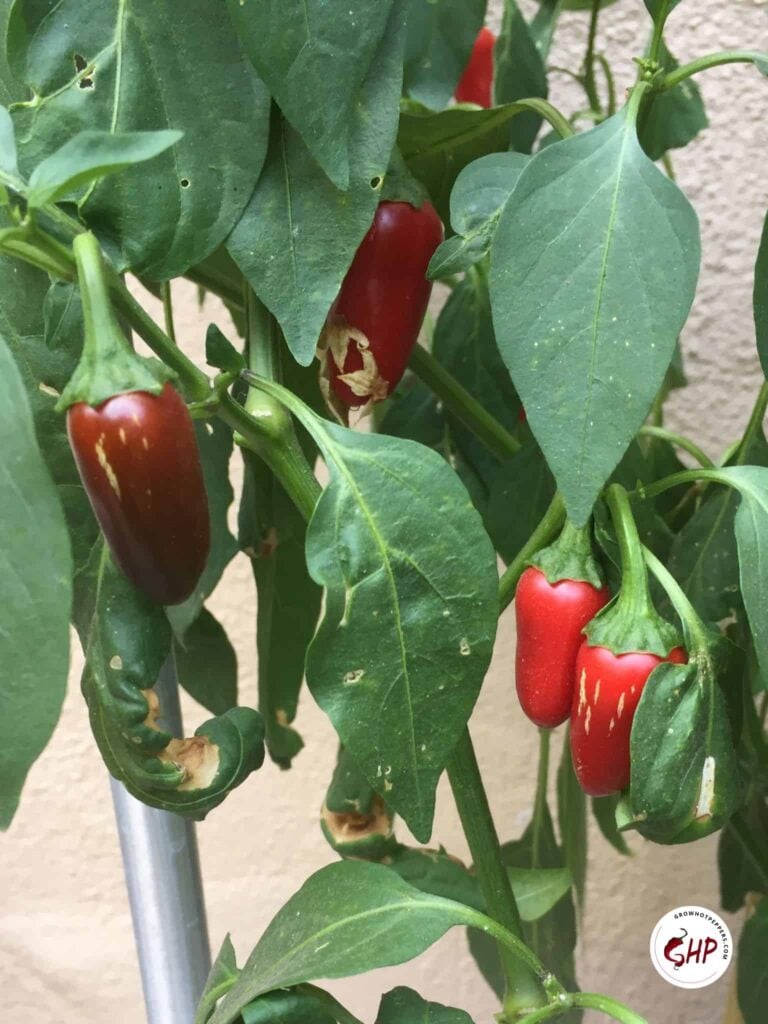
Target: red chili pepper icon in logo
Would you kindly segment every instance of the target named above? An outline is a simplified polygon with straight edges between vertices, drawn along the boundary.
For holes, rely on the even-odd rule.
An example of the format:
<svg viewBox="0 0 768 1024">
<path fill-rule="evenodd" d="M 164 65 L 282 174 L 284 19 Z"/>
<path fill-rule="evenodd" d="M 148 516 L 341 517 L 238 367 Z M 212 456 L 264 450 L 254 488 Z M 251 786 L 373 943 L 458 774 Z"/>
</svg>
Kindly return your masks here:
<svg viewBox="0 0 768 1024">
<path fill-rule="evenodd" d="M 676 971 L 685 961 L 683 954 L 672 955 L 674 950 L 683 945 L 683 941 L 688 935 L 687 930 L 683 929 L 681 937 L 674 937 L 667 942 L 663 952 L 664 958 L 673 963 Z"/>
</svg>

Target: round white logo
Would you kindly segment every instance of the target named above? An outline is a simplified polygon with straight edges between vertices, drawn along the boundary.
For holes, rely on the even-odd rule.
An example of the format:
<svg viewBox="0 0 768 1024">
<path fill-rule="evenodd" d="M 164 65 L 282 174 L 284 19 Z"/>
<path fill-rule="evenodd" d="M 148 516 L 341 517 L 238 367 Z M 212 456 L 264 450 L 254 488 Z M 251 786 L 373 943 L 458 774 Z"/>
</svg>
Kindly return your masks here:
<svg viewBox="0 0 768 1024">
<path fill-rule="evenodd" d="M 671 984 L 681 988 L 694 989 L 709 986 L 723 976 L 731 961 L 733 947 L 731 934 L 725 922 L 713 911 L 699 906 L 683 906 L 667 913 L 656 925 L 650 940 L 650 954 L 652 962 L 658 973 Z"/>
</svg>

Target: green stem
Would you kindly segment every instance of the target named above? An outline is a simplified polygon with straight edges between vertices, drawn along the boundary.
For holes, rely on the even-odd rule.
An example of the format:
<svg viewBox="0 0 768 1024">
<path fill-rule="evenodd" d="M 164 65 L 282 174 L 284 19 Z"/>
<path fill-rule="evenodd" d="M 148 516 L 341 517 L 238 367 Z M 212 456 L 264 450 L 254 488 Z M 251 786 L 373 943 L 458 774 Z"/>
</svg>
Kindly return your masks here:
<svg viewBox="0 0 768 1024">
<path fill-rule="evenodd" d="M 562 528 L 565 518 L 565 509 L 561 496 L 557 493 L 534 531 L 500 578 L 499 587 L 500 610 L 504 610 L 513 600 L 517 584 L 531 557 L 554 540 Z"/>
<path fill-rule="evenodd" d="M 625 609 L 627 614 L 634 618 L 643 618 L 650 614 L 652 607 L 643 550 L 626 490 L 620 484 L 612 484 L 607 488 L 606 499 L 616 533 L 620 551 L 622 578 L 621 587 L 615 608 Z"/>
<path fill-rule="evenodd" d="M 591 109 L 598 117 L 602 115 L 602 109 L 596 85 L 595 74 L 595 46 L 598 23 L 601 6 L 601 0 L 592 0 L 592 4 L 584 71 L 584 86 Z"/>
<path fill-rule="evenodd" d="M 572 994 L 572 1006 L 577 1007 L 594 1009 L 604 1014 L 623 1024 L 648 1024 L 646 1019 L 637 1014 L 624 1004 L 612 998 L 600 994 L 583 992 Z"/>
<path fill-rule="evenodd" d="M 173 310 L 171 286 L 171 281 L 164 281 L 161 285 L 161 291 L 163 306 L 165 331 L 169 338 L 177 345 L 177 341 L 173 315 Z"/>
<path fill-rule="evenodd" d="M 647 547 L 643 545 L 643 554 L 646 565 L 660 583 L 683 624 L 686 635 L 686 645 L 690 656 L 690 660 L 694 660 L 699 651 L 704 655 L 708 655 L 709 646 L 706 628 L 689 599 L 667 568 L 661 562 Z"/>
<path fill-rule="evenodd" d="M 110 272 L 108 279 L 108 288 L 111 301 L 115 308 L 155 353 L 177 373 L 188 396 L 194 401 L 203 401 L 210 397 L 211 391 L 209 377 L 196 366 L 160 327 L 154 321 L 133 297 L 117 274 Z"/>
<path fill-rule="evenodd" d="M 495 419 L 424 347 L 417 345 L 414 349 L 409 365 L 414 374 L 439 398 L 443 405 L 495 455 L 502 461 L 506 461 L 520 450 L 521 443 Z"/>
<path fill-rule="evenodd" d="M 714 462 L 690 439 L 657 426 L 644 426 L 639 430 L 641 435 L 655 438 L 666 441 L 672 445 L 678 447 L 692 455 L 701 465 L 707 468 L 714 468 Z"/>
<path fill-rule="evenodd" d="M 768 381 L 764 381 L 757 396 L 748 424 L 741 442 L 736 460 L 736 465 L 744 465 L 756 436 L 761 429 L 768 405 Z"/>
<path fill-rule="evenodd" d="M 756 51 L 740 50 L 726 50 L 703 56 L 677 68 L 669 73 L 665 78 L 661 86 L 661 90 L 670 90 L 692 76 L 702 71 L 719 66 L 735 63 L 753 63 L 760 62 L 768 64 L 768 54 Z"/>
<path fill-rule="evenodd" d="M 671 181 L 676 182 L 676 176 L 672 160 L 668 152 L 662 156 L 662 164 L 667 175 Z"/>
<path fill-rule="evenodd" d="M 607 98 L 607 116 L 610 117 L 614 115 L 617 109 L 617 95 L 615 81 L 610 64 L 604 54 L 597 54 L 596 58 L 602 69 L 606 80 Z"/>
<path fill-rule="evenodd" d="M 213 1013 L 219 1000 L 230 991 L 237 979 L 237 975 L 228 978 L 204 994 L 197 1008 L 195 1016 L 195 1020 L 207 1022 Z"/>
<path fill-rule="evenodd" d="M 522 942 L 522 924 L 508 874 L 502 860 L 501 849 L 477 762 L 469 730 L 465 730 L 447 766 L 447 773 L 483 895 L 487 914 Z M 541 1006 L 546 999 L 542 986 L 529 969 L 521 970 L 518 955 L 511 950 L 500 949 L 507 990 L 504 1002 L 505 1013 Z"/>
<path fill-rule="evenodd" d="M 654 20 L 654 30 L 652 40 L 649 51 L 649 60 L 658 64 L 662 43 L 664 29 L 669 12 L 669 6 L 670 0 L 659 0 L 658 10 Z"/>
</svg>

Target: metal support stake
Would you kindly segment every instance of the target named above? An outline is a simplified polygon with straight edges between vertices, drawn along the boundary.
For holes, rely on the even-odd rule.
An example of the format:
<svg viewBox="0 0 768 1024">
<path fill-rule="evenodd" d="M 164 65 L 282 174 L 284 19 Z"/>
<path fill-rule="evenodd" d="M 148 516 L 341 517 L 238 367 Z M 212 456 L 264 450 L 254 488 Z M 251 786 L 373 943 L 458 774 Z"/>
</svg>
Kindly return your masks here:
<svg viewBox="0 0 768 1024">
<path fill-rule="evenodd" d="M 110 779 L 142 981 L 148 1024 L 191 1024 L 210 968 L 210 952 L 197 846 L 194 824 L 175 814 L 148 807 L 131 796 L 120 782 Z M 161 671 L 156 687 L 162 713 L 159 724 L 177 737 L 182 735 L 179 699 L 173 663 L 170 658 Z"/>
</svg>

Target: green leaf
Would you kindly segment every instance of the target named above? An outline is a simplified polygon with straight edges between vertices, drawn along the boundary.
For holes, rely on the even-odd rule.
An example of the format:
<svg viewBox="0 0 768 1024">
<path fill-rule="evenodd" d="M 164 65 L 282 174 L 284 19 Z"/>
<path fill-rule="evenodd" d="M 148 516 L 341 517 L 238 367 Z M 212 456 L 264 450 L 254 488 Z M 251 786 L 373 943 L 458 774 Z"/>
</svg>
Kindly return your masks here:
<svg viewBox="0 0 768 1024">
<path fill-rule="evenodd" d="M 294 358 L 304 366 L 313 361 L 320 332 L 355 252 L 373 218 L 390 157 L 396 129 L 396 98 L 400 95 L 404 33 L 401 0 L 397 1 L 369 74 L 358 88 L 349 133 L 350 178 L 348 191 L 337 190 L 312 158 L 304 140 L 275 111 L 265 167 L 247 208 L 228 241 L 228 249 L 260 299 L 278 319 Z M 316 108 L 315 98 L 308 106 Z"/>
<path fill-rule="evenodd" d="M 499 470 L 492 482 L 488 503 L 485 514 L 485 525 L 496 549 L 507 564 L 513 560 L 527 541 L 549 506 L 555 494 L 555 482 L 541 450 L 535 442 L 531 440 Z"/>
<path fill-rule="evenodd" d="M 573 882 L 570 870 L 566 867 L 559 868 L 527 868 L 507 867 L 521 918 L 525 922 L 533 922 L 543 917 L 569 892 Z"/>
<path fill-rule="evenodd" d="M 371 785 L 407 823 L 418 841 L 426 841 L 431 833 L 436 784 L 470 715 L 489 662 L 497 623 L 498 604 L 495 554 L 464 489 L 448 465 L 436 453 L 411 442 L 354 431 L 320 420 L 283 390 L 269 387 L 300 419 L 324 454 L 331 478 L 316 507 L 307 532 L 306 555 L 310 575 L 326 590 L 324 615 L 307 656 L 307 678 L 310 689 Z"/>
<path fill-rule="evenodd" d="M 265 722 L 267 748 L 272 760 L 287 769 L 304 744 L 300 735 L 291 725 L 295 718 L 304 674 L 306 651 L 315 630 L 320 610 L 321 590 L 309 575 L 304 553 L 306 526 L 302 517 L 263 461 L 246 455 L 246 470 L 239 524 L 240 546 L 249 555 L 257 589 L 257 629 L 259 710 Z"/>
<path fill-rule="evenodd" d="M 641 115 L 639 126 L 639 136 L 642 147 L 651 159 L 658 160 L 670 149 L 685 147 L 709 125 L 700 90 L 691 77 L 672 89 L 653 93 Z M 679 68 L 679 64 L 662 42 L 659 61 L 667 73 Z"/>
<path fill-rule="evenodd" d="M 232 984 L 238 973 L 235 953 L 229 933 L 224 940 L 220 951 L 209 972 L 206 983 L 195 1018 L 194 1024 L 207 1024 L 214 1007 L 217 996 Z"/>
<path fill-rule="evenodd" d="M 738 945 L 737 974 L 737 986 L 739 1007 L 744 1018 L 744 1024 L 760 1024 L 765 1018 L 765 1009 L 768 998 L 768 901 L 762 900 L 753 915 L 747 919 Z"/>
<path fill-rule="evenodd" d="M 587 868 L 587 802 L 574 771 L 569 742 L 566 735 L 557 776 L 557 805 L 559 830 L 565 863 L 571 876 L 579 907 L 583 909 Z M 562 896 L 566 890 L 558 894 Z"/>
<path fill-rule="evenodd" d="M 475 40 L 484 22 L 486 0 L 409 0 L 407 12 L 407 30 L 403 90 L 404 94 L 434 109 L 441 109 L 449 102 L 469 60 Z"/>
<path fill-rule="evenodd" d="M 644 837 L 660 843 L 680 843 L 695 840 L 720 828 L 743 800 L 743 785 L 727 710 L 719 679 L 728 670 L 720 653 L 713 650 L 693 657 L 690 664 L 681 666 L 662 664 L 654 670 L 636 711 L 631 734 L 631 754 L 632 764 L 630 794 L 633 825 Z"/>
<path fill-rule="evenodd" d="M 173 644 L 174 657 L 179 684 L 199 703 L 214 715 L 221 715 L 237 705 L 238 687 L 237 657 L 224 629 L 218 621 L 207 609 L 203 608 L 198 617 L 186 631 L 182 639 L 175 638 Z"/>
<path fill-rule="evenodd" d="M 265 994 L 241 1010 L 242 1024 L 334 1024 L 337 1018 L 322 999 L 313 993 L 287 990 L 283 990 Z"/>
<path fill-rule="evenodd" d="M 592 798 L 591 803 L 594 817 L 600 831 L 603 836 L 617 852 L 624 856 L 631 856 L 632 852 L 623 835 L 618 829 L 616 822 L 616 808 L 619 797 L 618 793 L 604 797 Z"/>
<path fill-rule="evenodd" d="M 109 241 L 119 270 L 130 268 L 160 280 L 176 276 L 211 253 L 231 231 L 251 195 L 265 157 L 270 99 L 264 86 L 240 54 L 236 34 L 222 3 L 213 11 L 208 0 L 186 0 L 182 18 L 174 8 L 147 0 L 63 0 L 52 7 L 48 0 L 16 0 L 10 19 L 8 52 L 13 71 L 34 93 L 34 99 L 14 107 L 22 171 L 29 171 L 82 130 L 99 130 L 111 133 L 164 130 L 182 131 L 180 143 L 150 162 L 132 168 L 89 189 L 80 210 L 88 225 Z"/>
<path fill-rule="evenodd" d="M 69 651 L 69 614 L 71 602 L 71 559 L 65 522 L 55 488 L 37 445 L 32 415 L 21 378 L 5 341 L 0 335 L 0 435 L 4 438 L 0 451 L 0 547 L 3 568 L 0 577 L 0 604 L 3 609 L 3 623 L 0 632 L 0 704 L 3 708 L 0 723 L 0 828 L 7 829 L 14 815 L 28 771 L 49 740 L 58 719 L 66 688 Z"/>
<path fill-rule="evenodd" d="M 484 902 L 477 877 L 462 864 L 448 854 L 443 849 L 433 850 L 401 846 L 387 862 L 390 869 L 397 873 L 407 883 L 423 892 L 453 900 L 474 908 L 480 912 L 484 911 Z"/>
<path fill-rule="evenodd" d="M 380 433 L 412 440 L 443 453 L 446 441 L 446 428 L 444 415 L 433 392 L 412 373 L 407 374 L 386 403 L 378 403 L 374 408 L 373 414 L 376 418 L 379 405 L 384 405 L 384 411 L 377 423 L 377 429 Z"/>
<path fill-rule="evenodd" d="M 336 187 L 346 191 L 352 181 L 357 157 L 352 136 L 357 129 L 359 113 L 356 108 L 360 90 L 371 73 L 376 71 L 381 47 L 390 31 L 396 31 L 393 19 L 404 22 L 399 0 L 358 0 L 353 11 L 347 0 L 284 0 L 277 6 L 270 0 L 228 0 L 228 9 L 247 54 L 286 118 L 301 137 L 311 154 Z M 391 93 L 387 98 L 387 110 L 376 112 L 394 125 L 397 117 L 397 97 Z"/>
<path fill-rule="evenodd" d="M 18 174 L 16 142 L 13 122 L 10 115 L 5 107 L 0 106 L 0 176 L 7 175 L 14 179 Z M 0 37 L 0 50 L 2 47 L 2 37 Z"/>
<path fill-rule="evenodd" d="M 216 587 L 226 567 L 238 551 L 238 545 L 228 526 L 228 513 L 234 494 L 229 475 L 229 463 L 232 452 L 233 442 L 231 429 L 218 419 L 213 419 L 195 423 L 195 430 L 208 500 L 211 544 L 206 566 L 193 594 L 185 602 L 165 609 L 177 638 L 183 639 L 186 632 L 199 616 L 204 602 Z"/>
<path fill-rule="evenodd" d="M 76 284 L 62 281 L 53 281 L 46 295 L 43 309 L 45 345 L 51 350 L 62 349 L 72 356 L 72 367 L 76 366 L 83 342 L 84 329 L 82 303 L 79 289 Z"/>
<path fill-rule="evenodd" d="M 454 289 L 440 313 L 433 338 L 433 352 L 438 361 L 458 379 L 474 398 L 511 433 L 518 429 L 520 403 L 496 345 L 486 282 L 481 274 L 473 272 Z M 451 414 L 446 411 L 446 419 L 450 427 L 451 435 L 462 457 L 488 488 L 499 471 L 500 463 L 474 435 Z"/>
<path fill-rule="evenodd" d="M 724 826 L 719 838 L 718 853 L 718 870 L 720 885 L 720 902 L 723 909 L 731 913 L 736 913 L 744 907 L 749 893 L 768 895 L 764 872 L 756 868 L 752 857 L 746 853 L 742 841 L 738 838 L 731 822 Z M 748 832 L 755 847 L 760 851 L 768 849 L 768 806 L 764 792 L 756 791 L 745 807 L 737 813 L 740 823 Z"/>
<path fill-rule="evenodd" d="M 518 100 L 536 97 L 546 98 L 548 94 L 547 78 L 542 56 L 536 44 L 526 21 L 521 13 L 516 0 L 505 0 L 501 32 L 494 50 L 495 75 L 494 80 L 494 99 L 496 104 L 509 104 Z M 521 152 L 529 153 L 541 124 L 541 117 L 534 113 L 527 112 L 512 123 L 510 141 L 513 148 Z"/>
<path fill-rule="evenodd" d="M 132 132 L 112 133 L 104 131 L 83 131 L 76 135 L 36 166 L 30 177 L 27 195 L 28 206 L 40 207 L 68 196 L 82 187 L 129 166 L 152 159 L 172 146 L 183 137 L 180 131 Z"/>
<path fill-rule="evenodd" d="M 6 42 L 7 27 L 12 5 L 11 3 L 4 3 L 0 8 L 0 103 L 7 108 L 11 103 L 25 98 L 26 92 L 22 84 L 17 81 L 10 70 L 6 53 Z"/>
<path fill-rule="evenodd" d="M 336 766 L 324 800 L 321 815 L 321 825 L 323 833 L 330 846 L 342 857 L 350 857 L 381 862 L 395 853 L 400 848 L 393 831 L 393 815 L 382 799 L 370 786 L 345 748 L 340 747 Z"/>
<path fill-rule="evenodd" d="M 383 996 L 375 1024 L 472 1024 L 471 1018 L 464 1011 L 424 1000 L 417 992 L 405 987 L 398 987 Z"/>
<path fill-rule="evenodd" d="M 528 108 L 514 102 L 487 110 L 467 107 L 461 105 L 436 113 L 416 104 L 405 107 L 401 114 L 397 143 L 403 158 L 416 178 L 424 184 L 441 219 L 446 223 L 450 215 L 449 201 L 454 184 L 462 169 L 482 156 L 508 151 L 510 142 L 510 127 L 515 117 L 528 112 Z"/>
<path fill-rule="evenodd" d="M 147 804 L 197 819 L 202 818 L 264 761 L 263 724 L 258 713 L 248 708 L 235 708 L 204 723 L 191 739 L 177 740 L 157 726 L 156 720 L 162 711 L 151 687 L 170 651 L 171 633 L 162 609 L 134 589 L 112 562 L 104 545 L 97 545 L 87 581 L 93 609 L 90 624 L 84 631 L 82 621 L 78 626 L 87 656 L 82 683 L 94 735 L 107 768 L 136 798 Z"/>
<path fill-rule="evenodd" d="M 755 327 L 756 331 L 757 349 L 764 375 L 768 378 L 768 213 L 764 223 L 755 269 L 753 300 Z"/>
<path fill-rule="evenodd" d="M 429 278 L 439 278 L 466 271 L 488 253 L 499 217 L 529 158 L 523 154 L 510 152 L 489 154 L 467 165 L 456 178 L 450 198 L 451 224 L 456 233 L 440 245 L 430 261 L 428 272 Z"/>
<path fill-rule="evenodd" d="M 206 360 L 207 364 L 223 371 L 238 373 L 246 366 L 244 357 L 225 336 L 215 323 L 210 323 L 206 333 Z"/>
<path fill-rule="evenodd" d="M 697 217 L 681 191 L 649 161 L 640 148 L 631 115 L 625 110 L 598 127 L 538 152 L 524 171 L 499 221 L 491 251 L 491 294 L 498 345 L 527 412 L 529 422 L 561 490 L 571 519 L 577 527 L 585 524 L 597 496 L 644 419 L 669 365 L 677 337 L 692 303 L 699 266 L 700 250 Z"/>
<path fill-rule="evenodd" d="M 454 925 L 476 923 L 486 920 L 469 907 L 420 892 L 400 880 L 392 871 L 382 865 L 342 860 L 314 873 L 276 915 L 247 961 L 237 981 L 214 1013 L 210 1024 L 230 1024 L 246 1004 L 265 992 L 320 978 L 347 977 L 380 967 L 402 963 L 420 954 Z"/>
</svg>

